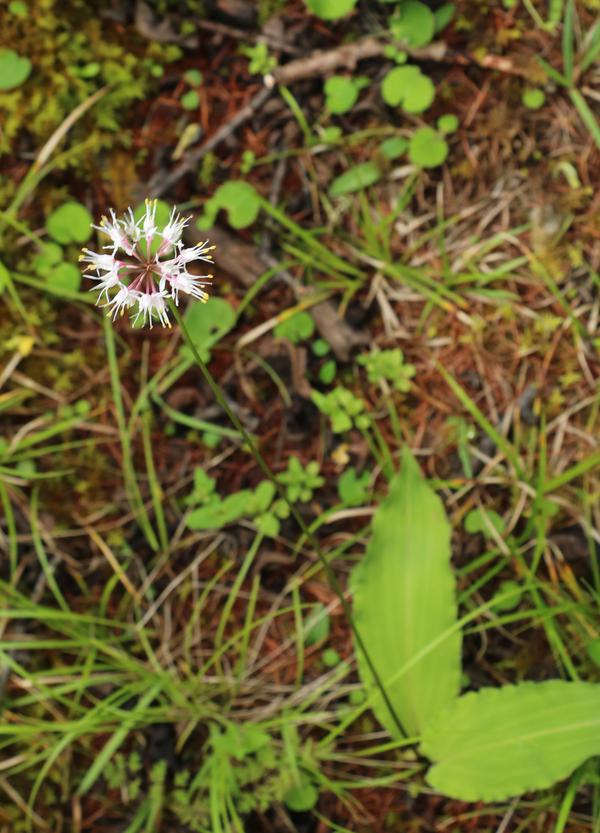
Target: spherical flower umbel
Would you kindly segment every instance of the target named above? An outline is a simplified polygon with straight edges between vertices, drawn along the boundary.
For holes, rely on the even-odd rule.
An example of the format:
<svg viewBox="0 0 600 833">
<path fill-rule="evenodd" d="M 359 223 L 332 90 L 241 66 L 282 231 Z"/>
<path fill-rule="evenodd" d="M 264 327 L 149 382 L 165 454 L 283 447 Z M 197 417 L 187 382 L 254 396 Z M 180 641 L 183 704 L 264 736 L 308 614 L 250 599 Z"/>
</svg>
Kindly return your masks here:
<svg viewBox="0 0 600 833">
<path fill-rule="evenodd" d="M 211 283 L 212 275 L 196 275 L 188 271 L 188 264 L 197 261 L 213 262 L 210 252 L 216 247 L 208 245 L 208 241 L 191 247 L 185 247 L 181 239 L 183 231 L 191 218 L 184 218 L 173 209 L 168 221 L 162 229 L 156 224 L 157 200 L 146 200 L 144 215 L 136 221 L 131 207 L 120 220 L 111 208 L 110 218 L 104 217 L 96 228 L 111 240 L 104 248 L 108 253 L 97 253 L 84 248 L 79 260 L 87 264 L 84 271 L 95 270 L 96 275 L 87 276 L 98 283 L 91 289 L 98 291 L 97 304 L 107 308 L 112 320 L 131 308 L 133 324 L 141 320 L 142 325 L 152 326 L 156 319 L 164 326 L 170 326 L 168 314 L 168 299 L 173 299 L 174 304 L 179 305 L 179 294 L 183 293 L 203 302 L 208 301 L 208 293 L 203 289 Z"/>
</svg>

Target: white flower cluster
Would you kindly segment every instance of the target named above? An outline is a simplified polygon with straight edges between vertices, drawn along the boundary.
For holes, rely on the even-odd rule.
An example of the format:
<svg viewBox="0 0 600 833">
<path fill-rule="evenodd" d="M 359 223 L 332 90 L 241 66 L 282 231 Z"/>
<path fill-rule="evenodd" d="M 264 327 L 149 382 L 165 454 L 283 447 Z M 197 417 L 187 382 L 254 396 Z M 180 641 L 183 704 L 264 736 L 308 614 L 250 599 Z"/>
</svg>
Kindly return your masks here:
<svg viewBox="0 0 600 833">
<path fill-rule="evenodd" d="M 210 253 L 215 247 L 207 245 L 208 241 L 191 247 L 185 247 L 181 239 L 184 228 L 191 218 L 183 218 L 173 209 L 170 218 L 162 230 L 157 227 L 156 220 L 157 201 L 146 200 L 145 214 L 137 222 L 130 207 L 122 219 L 118 219 L 111 208 L 110 219 L 103 217 L 99 226 L 93 226 L 110 238 L 110 243 L 103 247 L 111 253 L 97 253 L 85 248 L 79 260 L 87 264 L 85 271 L 96 270 L 96 276 L 87 276 L 98 282 L 93 290 L 99 291 L 97 303 L 104 297 L 106 301 L 102 306 L 110 308 L 108 314 L 114 319 L 128 309 L 134 308 L 132 320 L 136 324 L 141 317 L 143 325 L 153 326 L 153 320 L 157 319 L 163 326 L 170 326 L 168 314 L 168 298 L 172 299 L 178 306 L 180 291 L 204 302 L 209 298 L 203 288 L 211 283 L 212 275 L 196 275 L 189 272 L 187 266 L 197 260 L 213 263 Z"/>
</svg>

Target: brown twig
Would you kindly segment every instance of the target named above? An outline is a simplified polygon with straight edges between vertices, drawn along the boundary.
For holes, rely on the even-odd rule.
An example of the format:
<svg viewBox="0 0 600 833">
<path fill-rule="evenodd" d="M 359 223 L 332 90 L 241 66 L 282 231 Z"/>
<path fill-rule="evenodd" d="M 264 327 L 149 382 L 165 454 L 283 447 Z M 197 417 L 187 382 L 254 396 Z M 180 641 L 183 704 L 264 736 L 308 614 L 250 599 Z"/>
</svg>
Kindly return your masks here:
<svg viewBox="0 0 600 833">
<path fill-rule="evenodd" d="M 216 147 L 259 110 L 271 95 L 274 89 L 267 87 L 262 87 L 248 103 L 238 111 L 234 117 L 224 124 L 206 141 L 197 148 L 187 153 L 183 160 L 167 175 L 162 170 L 149 180 L 144 192 L 150 197 L 160 197 L 189 172 L 195 169 L 200 159 Z"/>
<path fill-rule="evenodd" d="M 346 44 L 331 50 L 314 52 L 307 57 L 298 59 L 276 68 L 271 75 L 266 77 L 266 83 L 277 84 L 287 84 L 304 79 L 323 76 L 341 67 L 353 69 L 358 62 L 382 55 L 389 42 L 369 36 L 350 44 Z M 424 60 L 443 61 L 448 49 L 443 42 L 437 42 L 420 49 L 401 48 L 416 60 Z"/>
</svg>

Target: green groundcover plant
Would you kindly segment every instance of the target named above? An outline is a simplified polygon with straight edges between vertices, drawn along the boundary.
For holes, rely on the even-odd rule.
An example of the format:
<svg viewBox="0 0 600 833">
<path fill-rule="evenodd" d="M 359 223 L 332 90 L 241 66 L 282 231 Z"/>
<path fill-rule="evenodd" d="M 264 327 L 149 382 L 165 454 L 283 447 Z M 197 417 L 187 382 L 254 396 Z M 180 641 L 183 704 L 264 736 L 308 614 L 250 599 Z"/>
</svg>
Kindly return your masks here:
<svg viewBox="0 0 600 833">
<path fill-rule="evenodd" d="M 370 695 L 360 709 L 371 706 L 378 720 L 393 736 L 418 741 L 421 753 L 433 763 L 426 776 L 431 786 L 447 796 L 469 801 L 502 800 L 529 790 L 547 788 L 600 750 L 600 685 L 556 680 L 505 686 L 460 694 L 462 627 L 481 611 L 459 618 L 454 575 L 451 565 L 450 528 L 441 500 L 421 476 L 417 463 L 406 449 L 400 472 L 392 477 L 389 493 L 377 510 L 367 553 L 352 575 L 353 610 L 351 614 L 332 573 L 327 571 L 353 628 L 359 672 Z M 133 323 L 169 325 L 169 307 L 187 336 L 185 325 L 177 311 L 179 291 L 205 302 L 208 276 L 192 276 L 186 266 L 193 260 L 212 261 L 207 242 L 188 250 L 180 240 L 186 221 L 173 211 L 164 224 L 156 220 L 156 204 L 148 201 L 143 214 L 137 221 L 131 211 L 121 221 L 112 214 L 98 229 L 110 238 L 112 253 L 98 254 L 85 249 L 82 260 L 95 270 L 99 302 L 104 296 L 111 318 L 134 307 Z M 260 496 L 240 493 L 221 501 L 214 491 L 214 482 L 200 471 L 190 503 L 200 505 L 189 518 L 192 528 L 214 527 L 243 514 L 265 516 L 277 495 L 307 535 L 311 536 L 294 506 L 294 501 L 307 501 L 323 482 L 316 462 L 304 468 L 294 459 L 276 479 L 230 408 L 191 341 L 195 358 L 216 395 L 265 472 L 264 495 L 254 507 L 247 503 Z M 364 417 L 362 404 L 345 388 L 336 388 L 330 395 L 315 394 L 316 405 L 332 419 L 333 431 L 345 431 Z M 389 351 L 363 360 L 371 379 L 401 377 L 400 391 L 406 389 L 413 371 L 399 351 Z M 508 585 L 487 606 L 491 610 L 521 592 L 521 587 Z M 275 535 L 278 525 L 276 521 L 262 531 Z"/>
<path fill-rule="evenodd" d="M 554 680 L 537 683 L 528 682 L 460 694 L 461 664 L 461 629 L 474 615 L 458 618 L 454 575 L 451 567 L 450 528 L 441 500 L 423 479 L 413 457 L 405 451 L 401 472 L 393 478 L 388 495 L 382 502 L 374 518 L 373 533 L 364 559 L 353 572 L 354 620 L 387 693 L 389 703 L 383 702 L 360 647 L 356 646 L 360 675 L 371 692 L 370 701 L 378 719 L 394 737 L 404 732 L 420 740 L 420 750 L 432 763 L 426 778 L 435 789 L 448 796 L 469 801 L 496 801 L 551 786 L 600 750 L 600 684 Z M 522 592 L 518 586 L 504 588 L 506 597 Z"/>
</svg>

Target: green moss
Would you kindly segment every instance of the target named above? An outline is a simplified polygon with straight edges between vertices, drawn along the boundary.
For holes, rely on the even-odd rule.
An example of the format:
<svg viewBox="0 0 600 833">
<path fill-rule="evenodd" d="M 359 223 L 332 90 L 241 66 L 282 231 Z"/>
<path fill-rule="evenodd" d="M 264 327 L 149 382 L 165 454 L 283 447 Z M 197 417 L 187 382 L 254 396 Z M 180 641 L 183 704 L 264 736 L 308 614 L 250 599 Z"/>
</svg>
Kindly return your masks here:
<svg viewBox="0 0 600 833">
<path fill-rule="evenodd" d="M 18 88 L 0 93 L 0 109 L 6 114 L 0 139 L 0 153 L 14 153 L 20 146 L 40 147 L 76 108 L 100 89 L 110 85 L 111 89 L 80 118 L 69 132 L 72 145 L 86 141 L 87 156 L 73 155 L 65 163 L 93 171 L 98 152 L 108 147 L 127 146 L 131 140 L 130 130 L 123 118 L 135 102 L 149 95 L 165 64 L 181 57 L 180 48 L 146 41 L 133 28 L 124 33 L 112 22 L 89 14 L 89 4 L 84 0 L 39 0 L 27 16 L 9 15 L 3 22 L 5 43 L 19 43 L 19 53 L 30 61 L 32 69 L 28 77 Z"/>
</svg>

